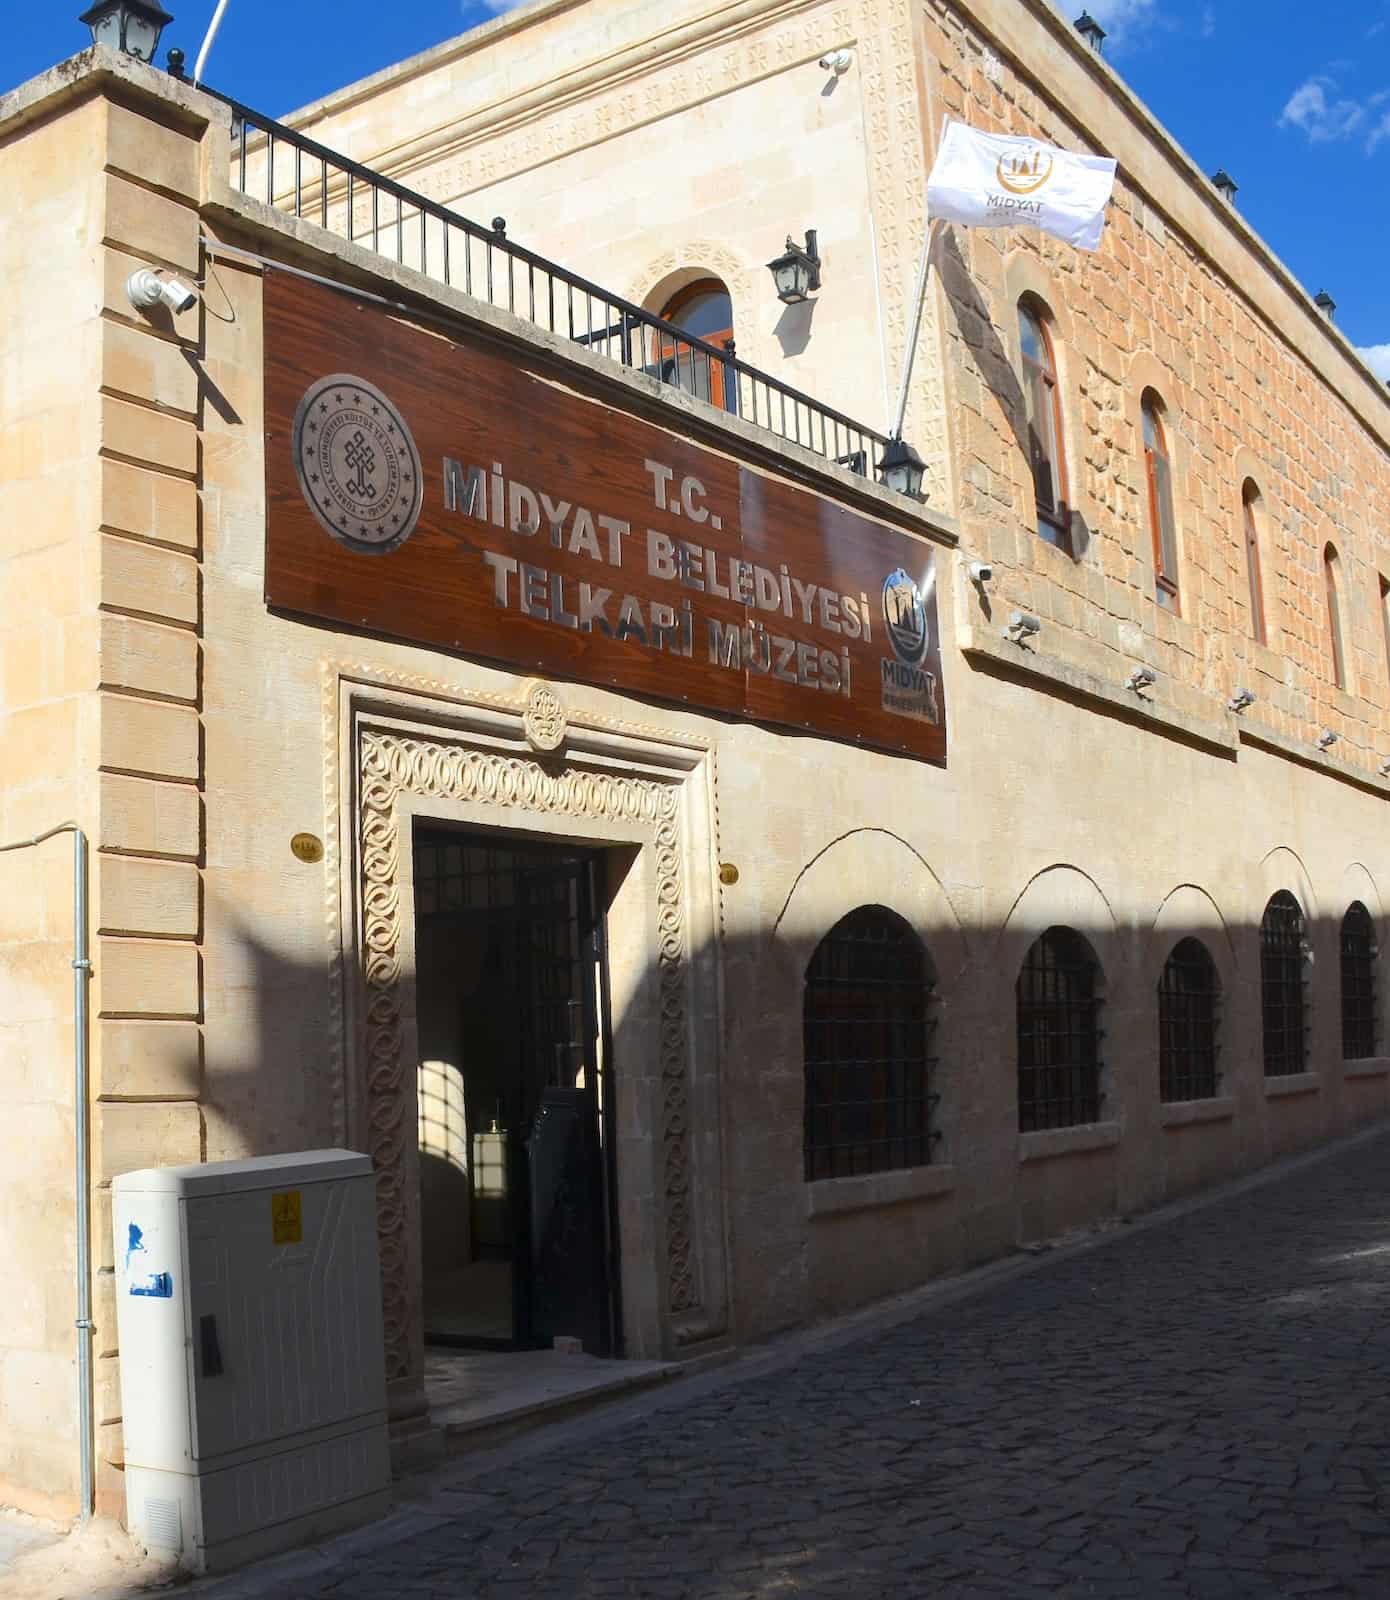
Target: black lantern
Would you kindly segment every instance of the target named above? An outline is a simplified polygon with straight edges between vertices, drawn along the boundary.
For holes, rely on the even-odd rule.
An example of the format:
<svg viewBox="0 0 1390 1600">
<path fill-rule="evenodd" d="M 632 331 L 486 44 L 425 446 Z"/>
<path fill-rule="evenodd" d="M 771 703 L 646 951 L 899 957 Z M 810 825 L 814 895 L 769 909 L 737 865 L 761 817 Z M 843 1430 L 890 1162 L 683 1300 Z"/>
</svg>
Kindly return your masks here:
<svg viewBox="0 0 1390 1600">
<path fill-rule="evenodd" d="M 1332 296 L 1324 289 L 1320 289 L 1314 299 L 1314 303 L 1328 320 L 1332 322 L 1336 308 L 1336 303 Z"/>
<path fill-rule="evenodd" d="M 820 260 L 816 242 L 817 234 L 815 229 L 807 229 L 804 248 L 796 245 L 791 237 L 787 237 L 785 253 L 767 264 L 773 276 L 778 299 L 788 305 L 804 302 L 810 293 L 820 289 Z"/>
<path fill-rule="evenodd" d="M 1074 27 L 1097 54 L 1101 53 L 1106 32 L 1088 11 L 1084 11 L 1075 21 Z"/>
<path fill-rule="evenodd" d="M 78 18 L 90 27 L 94 43 L 107 45 L 146 63 L 153 62 L 162 30 L 174 18 L 150 0 L 99 0 Z"/>
<path fill-rule="evenodd" d="M 1227 202 L 1234 205 L 1238 186 L 1232 177 L 1222 168 L 1218 168 L 1217 172 L 1211 175 L 1212 184 Z"/>
<path fill-rule="evenodd" d="M 878 473 L 885 486 L 914 499 L 922 499 L 921 488 L 925 470 L 925 462 L 912 446 L 899 436 L 889 438 L 878 467 Z"/>
</svg>

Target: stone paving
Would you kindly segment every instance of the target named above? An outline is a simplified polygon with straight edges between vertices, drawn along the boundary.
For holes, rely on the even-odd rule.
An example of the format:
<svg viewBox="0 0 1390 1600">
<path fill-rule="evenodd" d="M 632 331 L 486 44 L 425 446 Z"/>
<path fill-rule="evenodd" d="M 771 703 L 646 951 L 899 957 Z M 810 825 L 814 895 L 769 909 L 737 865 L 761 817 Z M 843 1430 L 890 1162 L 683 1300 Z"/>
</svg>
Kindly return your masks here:
<svg viewBox="0 0 1390 1600">
<path fill-rule="evenodd" d="M 667 1394 L 636 1420 L 592 1419 L 483 1474 L 465 1458 L 446 1471 L 425 1504 L 385 1525 L 197 1591 L 208 1600 L 420 1600 L 424 1596 L 557 1600 L 634 1596 L 662 1600 L 867 1600 L 876 1596 L 1025 1597 L 1390 1597 L 1390 1136 L 1381 1133 L 1286 1175 L 1153 1226 L 1119 1230 L 1097 1248 L 1051 1255 L 975 1294 L 898 1325 L 753 1375 L 732 1368 Z"/>
</svg>

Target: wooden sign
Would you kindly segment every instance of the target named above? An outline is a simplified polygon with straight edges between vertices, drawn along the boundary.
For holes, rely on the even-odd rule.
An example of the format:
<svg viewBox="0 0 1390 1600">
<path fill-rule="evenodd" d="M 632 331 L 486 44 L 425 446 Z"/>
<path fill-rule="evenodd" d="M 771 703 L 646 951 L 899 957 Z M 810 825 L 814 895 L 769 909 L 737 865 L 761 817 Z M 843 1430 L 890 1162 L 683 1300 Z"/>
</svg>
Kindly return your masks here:
<svg viewBox="0 0 1390 1600">
<path fill-rule="evenodd" d="M 265 594 L 269 606 L 525 669 L 914 755 L 944 766 L 946 752 L 933 545 L 685 440 L 521 367 L 484 343 L 426 332 L 365 301 L 271 269 L 265 279 L 267 530 Z"/>
</svg>

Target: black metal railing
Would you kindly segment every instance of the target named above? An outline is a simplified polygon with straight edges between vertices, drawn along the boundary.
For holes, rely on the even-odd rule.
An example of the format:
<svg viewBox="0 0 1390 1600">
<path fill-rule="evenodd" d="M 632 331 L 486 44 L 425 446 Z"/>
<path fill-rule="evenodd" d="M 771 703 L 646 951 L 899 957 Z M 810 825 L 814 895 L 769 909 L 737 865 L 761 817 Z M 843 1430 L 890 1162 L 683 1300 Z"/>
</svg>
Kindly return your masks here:
<svg viewBox="0 0 1390 1600">
<path fill-rule="evenodd" d="M 232 187 L 274 208 L 314 224 L 631 368 L 805 447 L 863 476 L 879 465 L 887 437 L 738 359 L 733 349 L 706 342 L 509 239 L 501 217 L 487 229 L 226 96 L 216 94 L 232 111 Z"/>
</svg>

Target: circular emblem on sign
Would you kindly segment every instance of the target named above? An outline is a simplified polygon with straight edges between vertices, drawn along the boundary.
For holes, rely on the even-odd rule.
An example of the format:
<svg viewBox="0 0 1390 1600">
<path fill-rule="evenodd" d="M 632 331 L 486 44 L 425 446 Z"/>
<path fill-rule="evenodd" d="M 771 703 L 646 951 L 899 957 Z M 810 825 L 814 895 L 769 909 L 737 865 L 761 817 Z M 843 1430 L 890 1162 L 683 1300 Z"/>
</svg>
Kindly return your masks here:
<svg viewBox="0 0 1390 1600">
<path fill-rule="evenodd" d="M 929 643 L 926 610 L 920 593 L 906 572 L 900 568 L 892 572 L 885 581 L 883 591 L 883 607 L 885 626 L 895 654 L 900 661 L 909 666 L 919 665 L 926 656 Z"/>
<path fill-rule="evenodd" d="M 302 862 L 312 864 L 322 860 L 324 852 L 322 843 L 315 835 L 305 832 L 295 833 L 290 842 L 290 848 L 295 857 Z"/>
<path fill-rule="evenodd" d="M 422 504 L 422 464 L 413 438 L 403 416 L 379 389 L 357 376 L 336 373 L 317 381 L 305 392 L 294 418 L 292 445 L 296 471 L 304 498 L 326 531 L 345 546 L 360 553 L 383 554 L 398 548 L 415 528 Z"/>
</svg>

